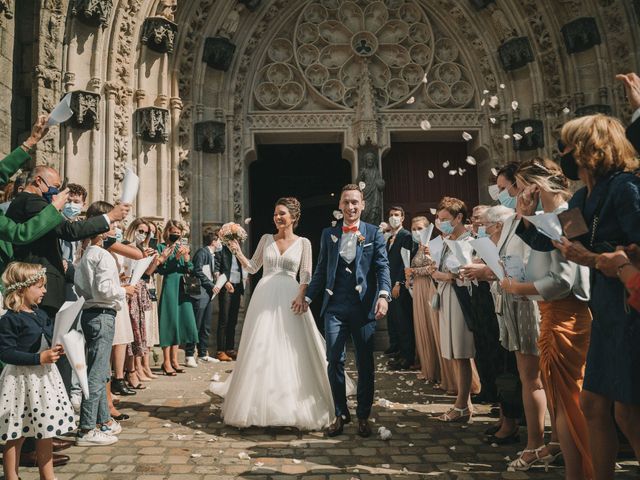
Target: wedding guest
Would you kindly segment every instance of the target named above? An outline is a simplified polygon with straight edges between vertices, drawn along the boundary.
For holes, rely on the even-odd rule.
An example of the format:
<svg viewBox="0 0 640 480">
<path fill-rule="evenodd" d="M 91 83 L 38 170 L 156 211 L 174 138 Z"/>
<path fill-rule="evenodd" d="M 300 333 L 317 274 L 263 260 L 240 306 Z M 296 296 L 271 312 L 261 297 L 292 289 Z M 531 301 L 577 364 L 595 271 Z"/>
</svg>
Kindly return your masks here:
<svg viewBox="0 0 640 480">
<path fill-rule="evenodd" d="M 389 362 L 389 367 L 394 370 L 407 370 L 414 364 L 416 351 L 413 318 L 412 298 L 405 284 L 404 270 L 405 266 L 402 256 L 402 250 L 407 249 L 411 258 L 415 251 L 411 233 L 403 227 L 405 215 L 404 210 L 401 206 L 392 206 L 389 210 L 389 223 L 392 234 L 386 245 L 392 285 L 392 301 L 389 306 L 389 312 L 387 316 L 387 322 L 391 338 L 393 330 L 398 339 L 398 349 L 397 360 Z"/>
<path fill-rule="evenodd" d="M 576 192 L 569 202 L 569 209 L 578 208 L 586 220 L 589 232 L 576 240 L 553 243 L 567 260 L 592 268 L 590 307 L 593 319 L 581 401 L 582 409 L 587 421 L 595 479 L 613 479 L 618 442 L 614 419 L 611 414 L 613 406 L 616 422 L 634 450 L 636 457 L 640 459 L 640 431 L 637 427 L 640 422 L 640 348 L 640 313 L 625 303 L 625 287 L 618 279 L 610 278 L 595 268 L 599 253 L 609 252 L 620 246 L 626 246 L 640 241 L 640 178 L 631 172 L 639 167 L 633 147 L 625 137 L 625 129 L 618 120 L 602 115 L 592 115 L 571 120 L 564 125 L 561 132 L 561 166 L 568 179 L 580 179 L 585 186 Z M 527 242 L 539 250 L 550 250 L 552 246 L 546 238 L 530 227 L 527 231 Z"/>
<path fill-rule="evenodd" d="M 432 277 L 438 284 L 437 290 L 438 296 L 437 304 L 439 309 L 440 321 L 440 339 L 442 355 L 445 359 L 455 360 L 457 377 L 457 395 L 454 405 L 444 414 L 437 418 L 444 422 L 468 422 L 472 416 L 471 394 L 472 376 L 472 360 L 475 356 L 475 350 L 473 334 L 467 325 L 458 297 L 453 285 L 458 279 L 456 261 L 453 252 L 445 245 L 440 263 L 432 273 Z M 464 241 L 470 239 L 471 235 L 465 228 L 465 223 L 467 219 L 467 208 L 464 202 L 458 199 L 450 197 L 444 197 L 440 202 L 437 208 L 436 228 L 449 240 Z"/>
<path fill-rule="evenodd" d="M 640 77 L 634 73 L 630 73 L 626 74 L 620 74 L 616 76 L 616 79 L 624 83 L 626 96 L 633 111 L 631 123 L 626 130 L 626 137 L 636 150 L 636 152 L 640 152 Z"/>
<path fill-rule="evenodd" d="M 172 376 L 185 371 L 179 367 L 178 358 L 178 349 L 180 344 L 197 343 L 198 336 L 193 309 L 187 294 L 182 289 L 182 278 L 184 274 L 190 272 L 193 266 L 190 260 L 189 248 L 180 241 L 185 232 L 181 223 L 175 220 L 168 220 L 164 232 L 164 242 L 158 246 L 159 254 L 155 262 L 159 274 L 163 276 L 163 286 L 159 303 L 159 315 L 160 343 L 163 353 L 163 362 L 162 369 L 165 375 Z"/>
<path fill-rule="evenodd" d="M 219 289 L 215 286 L 214 275 L 219 269 L 219 252 L 223 249 L 218 237 L 218 230 L 207 230 L 203 235 L 203 246 L 195 252 L 193 263 L 193 274 L 200 280 L 200 295 L 191 295 L 191 301 L 193 306 L 198 332 L 198 342 L 197 346 L 198 358 L 202 361 L 208 361 L 212 360 L 208 353 L 209 338 L 213 311 L 212 296 L 219 293 Z M 196 343 L 190 343 L 185 346 L 186 366 L 191 367 L 197 367 L 197 363 L 194 355 L 196 351 Z"/>
<path fill-rule="evenodd" d="M 552 448 L 560 446 L 564 458 L 565 479 L 593 479 L 593 470 L 589 448 L 587 424 L 580 407 L 579 399 L 582 387 L 592 319 L 587 303 L 590 295 L 589 270 L 563 258 L 559 251 L 543 252 L 532 250 L 526 266 L 526 277 L 523 282 L 507 277 L 501 283 L 502 289 L 507 293 L 538 300 L 541 318 L 540 334 L 538 343 L 540 352 L 540 367 L 553 429 L 561 443 L 552 442 L 540 451 L 540 456 L 545 464 L 551 463 L 560 454 Z M 557 164 L 550 160 L 536 158 L 521 163 L 516 175 L 518 189 L 523 200 L 519 201 L 518 212 L 524 216 L 534 212 L 525 210 L 525 204 L 536 206 L 541 201 L 544 212 L 557 214 L 567 210 L 567 200 L 571 196 L 568 181 Z M 528 222 L 524 217 L 518 231 L 523 231 Z M 524 459 L 519 469 L 533 462 L 528 462 Z"/>
<path fill-rule="evenodd" d="M 633 244 L 623 249 L 619 249 L 614 252 L 600 254 L 596 260 L 596 268 L 602 272 L 608 277 L 617 278 L 624 284 L 629 296 L 627 300 L 628 304 L 637 311 L 640 311 L 640 246 Z"/>
<path fill-rule="evenodd" d="M 143 371 L 146 377 L 153 379 L 158 377 L 152 372 L 150 364 L 150 355 L 153 347 L 159 343 L 158 305 L 158 296 L 159 290 L 157 282 L 157 273 L 151 273 L 143 276 L 151 302 L 150 309 L 145 312 L 145 323 L 146 341 L 148 348 L 142 358 L 142 365 Z M 160 238 L 160 234 L 156 223 L 151 219 L 147 217 L 145 220 L 149 227 L 149 235 L 145 243 L 145 248 L 157 249 L 158 238 Z"/>
<path fill-rule="evenodd" d="M 40 478 L 54 479 L 53 437 L 69 432 L 75 428 L 73 413 L 60 375 L 55 364 L 64 351 L 61 345 L 50 345 L 53 333 L 51 319 L 37 307 L 46 292 L 46 273 L 41 265 L 12 262 L 2 276 L 5 297 L 4 305 L 8 312 L 0 319 L 0 359 L 5 365 L 0 376 L 0 395 L 4 422 L 0 422 L 0 438 L 4 443 L 3 462 L 4 478 L 8 480 L 18 480 L 20 452 L 26 438 L 35 439 L 35 448 Z"/>
</svg>

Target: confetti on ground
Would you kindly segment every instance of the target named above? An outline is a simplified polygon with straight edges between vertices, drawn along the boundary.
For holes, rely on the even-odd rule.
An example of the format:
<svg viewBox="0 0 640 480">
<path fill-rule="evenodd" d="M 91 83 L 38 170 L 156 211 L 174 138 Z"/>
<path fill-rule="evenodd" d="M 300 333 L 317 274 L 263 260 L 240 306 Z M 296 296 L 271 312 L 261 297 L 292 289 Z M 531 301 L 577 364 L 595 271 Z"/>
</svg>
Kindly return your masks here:
<svg viewBox="0 0 640 480">
<path fill-rule="evenodd" d="M 256 462 L 255 461 L 254 466 L 259 467 L 261 467 L 265 464 L 262 462 Z"/>
<path fill-rule="evenodd" d="M 192 453 L 191 456 L 191 458 L 198 458 L 202 457 L 202 454 L 196 453 Z"/>
<path fill-rule="evenodd" d="M 301 464 L 302 462 L 302 461 L 298 459 L 294 459 L 292 460 L 294 464 Z"/>
<path fill-rule="evenodd" d="M 385 440 L 389 440 L 392 436 L 392 432 L 385 427 L 383 426 L 378 429 L 378 432 L 380 439 Z"/>
<path fill-rule="evenodd" d="M 476 159 L 472 156 L 467 156 L 466 161 L 469 165 L 476 165 L 477 163 Z"/>
<path fill-rule="evenodd" d="M 378 405 L 384 408 L 389 408 L 394 404 L 388 400 L 383 398 L 379 398 L 377 402 Z"/>
<path fill-rule="evenodd" d="M 173 426 L 169 423 L 167 423 L 162 426 L 165 428 L 169 428 Z"/>
<path fill-rule="evenodd" d="M 428 84 L 428 80 L 427 75 L 426 73 L 423 77 L 422 82 L 426 84 L 427 82 Z"/>
<path fill-rule="evenodd" d="M 242 460 L 249 460 L 250 458 L 249 454 L 245 452 L 242 452 L 238 453 L 238 458 Z"/>
<path fill-rule="evenodd" d="M 212 376 L 211 380 L 215 382 L 221 381 L 220 380 L 220 375 L 217 373 L 216 373 Z"/>
<path fill-rule="evenodd" d="M 464 133 L 463 131 L 462 137 L 465 141 L 469 141 L 473 138 L 472 135 L 465 131 Z"/>
</svg>

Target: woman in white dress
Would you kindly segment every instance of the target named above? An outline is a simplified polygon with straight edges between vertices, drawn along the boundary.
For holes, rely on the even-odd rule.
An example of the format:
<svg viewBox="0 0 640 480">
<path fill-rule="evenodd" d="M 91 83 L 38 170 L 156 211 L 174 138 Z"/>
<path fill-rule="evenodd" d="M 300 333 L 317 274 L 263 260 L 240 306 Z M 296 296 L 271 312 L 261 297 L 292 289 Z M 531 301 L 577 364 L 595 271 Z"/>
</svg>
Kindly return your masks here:
<svg viewBox="0 0 640 480">
<path fill-rule="evenodd" d="M 251 260 L 243 255 L 237 242 L 232 242 L 229 246 L 248 273 L 253 274 L 264 266 L 263 276 L 254 291 L 245 318 L 235 369 L 225 382 L 211 382 L 210 391 L 225 398 L 222 410 L 225 424 L 239 427 L 258 426 L 283 426 L 296 427 L 302 430 L 319 430 L 333 422 L 334 407 L 326 366 L 325 342 L 318 330 L 311 312 L 303 313 L 292 309 L 294 300 L 303 299 L 312 273 L 312 252 L 309 240 L 295 235 L 293 231 L 300 218 L 300 203 L 294 198 L 282 198 L 276 202 L 274 218 L 278 233 L 263 235 Z M 300 283 L 295 280 L 299 273 Z"/>
</svg>

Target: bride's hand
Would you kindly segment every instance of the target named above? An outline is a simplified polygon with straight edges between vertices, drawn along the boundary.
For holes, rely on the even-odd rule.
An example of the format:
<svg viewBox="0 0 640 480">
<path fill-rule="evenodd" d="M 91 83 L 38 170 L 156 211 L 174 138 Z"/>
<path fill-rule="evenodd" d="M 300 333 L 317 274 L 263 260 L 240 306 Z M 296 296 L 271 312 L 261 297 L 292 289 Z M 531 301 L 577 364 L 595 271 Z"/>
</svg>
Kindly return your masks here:
<svg viewBox="0 0 640 480">
<path fill-rule="evenodd" d="M 307 312 L 309 306 L 304 297 L 305 296 L 297 296 L 293 301 L 291 307 L 293 311 L 296 315 L 300 315 Z"/>
<path fill-rule="evenodd" d="M 237 255 L 241 250 L 240 246 L 237 240 L 230 240 L 228 243 L 228 247 L 232 254 Z"/>
</svg>

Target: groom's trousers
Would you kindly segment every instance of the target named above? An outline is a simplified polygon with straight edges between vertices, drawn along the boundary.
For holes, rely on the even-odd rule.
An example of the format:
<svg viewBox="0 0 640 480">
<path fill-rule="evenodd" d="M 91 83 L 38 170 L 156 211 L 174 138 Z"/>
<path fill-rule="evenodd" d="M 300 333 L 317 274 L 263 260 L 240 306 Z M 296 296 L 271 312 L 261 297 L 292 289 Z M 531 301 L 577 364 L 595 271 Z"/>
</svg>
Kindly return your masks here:
<svg viewBox="0 0 640 480">
<path fill-rule="evenodd" d="M 360 301 L 357 299 L 353 302 L 342 302 L 334 304 L 330 304 L 324 316 L 325 326 L 325 335 L 327 347 L 328 375 L 332 391 L 336 416 L 348 414 L 344 368 L 345 362 L 345 349 L 347 337 L 351 336 L 355 347 L 356 361 L 358 374 L 357 395 L 357 407 L 356 414 L 359 419 L 365 419 L 370 416 L 374 394 L 374 377 L 375 371 L 373 351 L 376 322 L 370 321 Z"/>
</svg>

